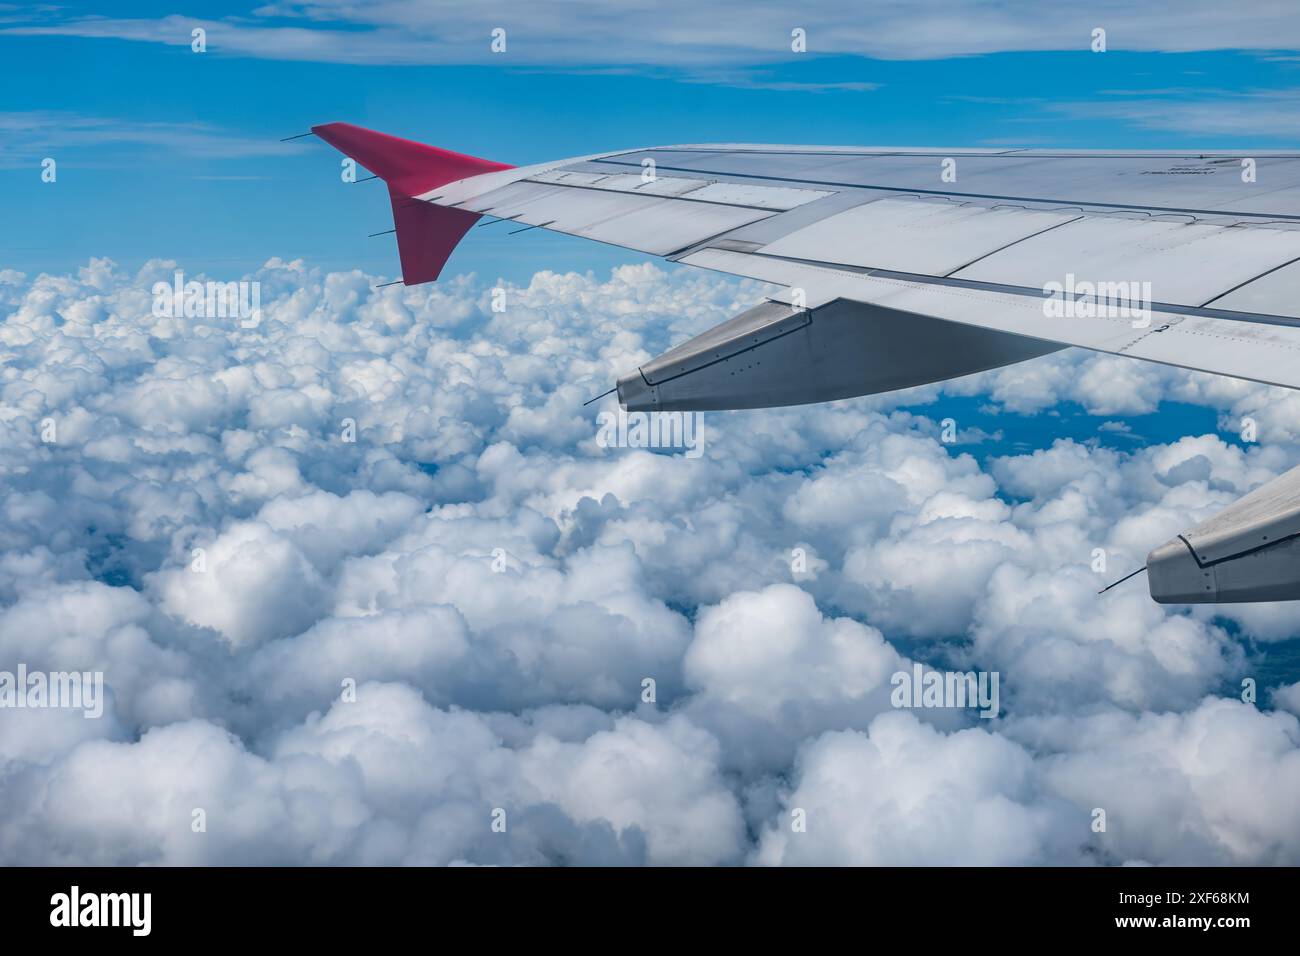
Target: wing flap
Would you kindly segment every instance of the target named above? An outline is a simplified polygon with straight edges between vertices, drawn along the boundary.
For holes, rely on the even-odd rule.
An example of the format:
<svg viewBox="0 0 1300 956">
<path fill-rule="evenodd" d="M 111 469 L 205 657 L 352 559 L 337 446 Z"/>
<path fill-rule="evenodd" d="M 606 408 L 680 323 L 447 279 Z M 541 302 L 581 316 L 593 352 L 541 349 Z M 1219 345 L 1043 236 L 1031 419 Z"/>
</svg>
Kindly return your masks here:
<svg viewBox="0 0 1300 956">
<path fill-rule="evenodd" d="M 860 205 L 802 227 L 763 247 L 763 254 L 860 266 L 943 276 L 997 249 L 1077 219 L 1082 214 L 953 203 L 945 200 L 885 198 Z"/>
<path fill-rule="evenodd" d="M 1109 281 L 1148 284 L 1152 301 L 1200 306 L 1247 282 L 1300 256 L 1300 230 L 1202 224 L 1179 220 L 1142 220 L 1103 215 L 1081 216 L 1059 229 L 1044 232 L 988 256 L 953 274 L 956 278 L 1041 289 L 1047 281 L 1065 282 L 1068 276 L 1093 283 Z M 1292 302 L 1288 314 L 1293 314 L 1300 303 Z"/>
<path fill-rule="evenodd" d="M 1300 261 L 1285 264 L 1246 283 L 1207 303 L 1216 308 L 1258 314 L 1300 317 Z"/>
</svg>

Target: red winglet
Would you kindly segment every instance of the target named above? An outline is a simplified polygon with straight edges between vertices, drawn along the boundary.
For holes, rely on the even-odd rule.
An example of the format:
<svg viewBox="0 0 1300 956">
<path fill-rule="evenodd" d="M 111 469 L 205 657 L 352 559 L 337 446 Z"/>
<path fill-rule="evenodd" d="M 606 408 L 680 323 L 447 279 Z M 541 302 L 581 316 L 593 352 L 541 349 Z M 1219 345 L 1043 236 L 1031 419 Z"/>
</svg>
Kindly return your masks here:
<svg viewBox="0 0 1300 956">
<path fill-rule="evenodd" d="M 404 283 L 412 285 L 436 279 L 452 251 L 480 214 L 418 201 L 411 198 L 447 183 L 484 173 L 509 169 L 513 167 L 369 130 L 346 123 L 337 122 L 313 127 L 312 132 L 386 182 L 390 192 Z"/>
</svg>

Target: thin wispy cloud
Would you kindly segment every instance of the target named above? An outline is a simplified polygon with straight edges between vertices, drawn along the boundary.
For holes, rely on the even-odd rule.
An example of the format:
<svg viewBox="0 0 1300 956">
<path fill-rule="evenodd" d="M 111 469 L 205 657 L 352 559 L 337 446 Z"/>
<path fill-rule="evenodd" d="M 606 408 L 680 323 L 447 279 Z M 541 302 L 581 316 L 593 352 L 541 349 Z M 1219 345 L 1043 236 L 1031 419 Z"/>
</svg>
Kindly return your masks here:
<svg viewBox="0 0 1300 956">
<path fill-rule="evenodd" d="M 883 59 L 930 59 L 1016 51 L 1089 50 L 1094 29 L 1104 29 L 1111 50 L 1176 52 L 1233 49 L 1278 53 L 1300 48 L 1300 20 L 1288 0 L 1259 0 L 1246 16 L 1211 0 L 1163 1 L 1137 7 L 1114 0 L 1080 8 L 1047 7 L 1033 0 L 1014 0 L 991 7 L 983 3 L 897 0 L 868 4 L 829 1 L 814 8 L 767 7 L 727 0 L 706 6 L 686 0 L 639 0 L 614 7 L 599 0 L 574 0 L 561 6 L 498 0 L 469 5 L 443 0 L 386 0 L 382 2 L 320 0 L 308 3 L 274 3 L 251 8 L 244 15 L 213 19 L 190 17 L 183 10 L 155 19 L 81 16 L 72 11 L 40 14 L 2 29 L 0 33 L 111 38 L 187 47 L 194 27 L 205 28 L 212 52 L 258 58 L 362 64 L 459 64 L 489 62 L 492 29 L 506 30 L 507 54 L 514 63 L 556 66 L 622 63 L 683 67 L 776 62 L 791 57 L 791 31 L 805 30 L 808 54 L 844 54 Z"/>
<path fill-rule="evenodd" d="M 1242 136 L 1247 137 L 1276 136 L 1293 138 L 1300 127 L 1300 89 L 1237 92 L 1221 91 L 1210 97 L 1182 98 L 1182 90 L 1113 91 L 1119 99 L 1108 101 L 1070 102 L 1050 104 L 1047 108 L 1079 119 L 1113 121 L 1144 129 L 1215 136 Z"/>
<path fill-rule="evenodd" d="M 297 143 L 282 143 L 272 138 L 260 138 L 202 122 L 154 122 L 81 115 L 72 112 L 35 110 L 0 113 L 0 167 L 29 166 L 33 160 L 56 151 L 83 149 L 94 152 L 97 159 L 111 158 L 121 152 L 163 151 L 194 159 L 216 159 L 235 160 L 284 155 L 307 148 Z"/>
</svg>

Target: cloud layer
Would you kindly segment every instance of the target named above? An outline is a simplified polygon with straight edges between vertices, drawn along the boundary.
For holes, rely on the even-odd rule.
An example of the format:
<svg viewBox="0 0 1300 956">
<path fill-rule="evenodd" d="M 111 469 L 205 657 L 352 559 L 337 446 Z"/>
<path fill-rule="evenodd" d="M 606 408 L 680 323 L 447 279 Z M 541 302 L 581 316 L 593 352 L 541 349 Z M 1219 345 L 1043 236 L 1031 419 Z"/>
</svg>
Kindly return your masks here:
<svg viewBox="0 0 1300 956">
<path fill-rule="evenodd" d="M 155 260 L 135 275 L 97 259 L 72 276 L 0 272 L 0 479 L 0 669 L 104 671 L 106 713 L 0 709 L 0 863 L 762 863 L 1300 863 L 1300 817 L 1292 805 L 1300 764 L 1295 679 L 1266 670 L 1300 623 L 1291 606 L 1191 611 L 1153 605 L 1138 581 L 1098 599 L 1098 587 L 1142 562 L 1148 549 L 1292 465 L 1300 452 L 1292 393 L 1073 351 L 949 384 L 820 407 L 707 415 L 703 456 L 599 447 L 595 415 L 612 401 L 582 406 L 623 371 L 758 301 L 763 286 L 645 264 L 598 276 L 539 272 L 526 287 L 505 286 L 506 312 L 492 311 L 492 284 L 467 275 L 422 288 L 372 290 L 372 278 L 273 259 L 257 272 L 264 313 L 256 329 L 224 319 L 154 317 L 150 289 L 177 267 Z M 1258 444 L 1202 433 L 1122 451 L 1077 436 L 991 453 L 988 411 L 945 444 L 938 422 L 975 396 L 992 408 L 1048 420 L 1074 405 L 1122 423 L 1169 400 L 1214 408 L 1228 434 L 1245 414 L 1258 421 Z M 1001 717 L 986 721 L 970 709 L 896 709 L 890 680 L 914 664 L 1000 674 Z M 1260 679 L 1257 703 L 1239 700 L 1242 678 Z"/>
</svg>

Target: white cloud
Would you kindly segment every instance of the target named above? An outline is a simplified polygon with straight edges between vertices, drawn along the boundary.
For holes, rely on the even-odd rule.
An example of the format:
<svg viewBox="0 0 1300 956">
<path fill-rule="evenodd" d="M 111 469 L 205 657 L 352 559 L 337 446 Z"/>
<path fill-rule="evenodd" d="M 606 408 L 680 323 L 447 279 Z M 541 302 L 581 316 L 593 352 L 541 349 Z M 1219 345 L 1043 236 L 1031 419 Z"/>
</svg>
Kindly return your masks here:
<svg viewBox="0 0 1300 956">
<path fill-rule="evenodd" d="M 1238 701 L 1211 698 L 1185 713 L 1128 715 L 1106 714 L 1070 719 L 1030 719 L 1012 732 L 1052 755 L 1040 758 L 1050 788 L 1081 807 L 1099 807 L 1107 810 L 1107 831 L 1097 839 L 1098 852 L 1104 862 L 1123 862 L 1275 865 L 1294 859 L 1300 844 L 1300 812 L 1288 797 L 1300 777 L 1300 722 L 1283 712 L 1263 713 Z"/>
<path fill-rule="evenodd" d="M 1081 821 L 1072 821 L 1068 805 L 1044 793 L 1029 753 L 1019 745 L 978 728 L 946 735 L 904 713 L 877 717 L 866 734 L 851 731 L 831 732 L 809 743 L 800 753 L 796 766 L 797 784 L 784 800 L 781 817 L 764 831 L 755 855 L 756 862 L 769 865 L 1020 865 L 1061 858 L 1087 829 Z M 806 830 L 796 831 L 796 811 L 802 811 Z"/>
<path fill-rule="evenodd" d="M 0 478 L 0 666 L 104 671 L 106 716 L 0 710 L 0 861 L 225 863 L 1286 862 L 1300 861 L 1295 819 L 1273 796 L 1290 791 L 1296 736 L 1289 675 L 1272 675 L 1257 710 L 1213 699 L 1259 669 L 1256 643 L 1290 640 L 1300 624 L 1294 605 L 1187 610 L 1150 603 L 1140 581 L 1095 594 L 1169 537 L 1276 475 L 1300 457 L 1284 393 L 1072 351 L 943 386 L 816 407 L 708 414 L 703 457 L 597 447 L 594 395 L 622 371 L 759 300 L 764 286 L 647 264 L 595 275 L 539 273 L 494 314 L 477 279 L 371 292 L 371 277 L 274 259 L 259 270 L 265 316 L 257 330 L 221 320 L 152 317 L 148 287 L 178 264 L 155 260 L 133 275 L 100 258 L 71 276 L 0 274 Z M 1261 440 L 1241 446 L 1212 433 L 1112 449 L 1064 438 L 989 457 L 990 433 L 962 422 L 967 445 L 944 445 L 935 426 L 950 402 L 971 398 L 1045 415 L 1076 401 L 1116 421 L 1173 399 L 1215 409 L 1223 423 L 1254 415 Z M 999 672 L 1004 717 L 984 722 L 969 711 L 892 711 L 889 677 L 912 664 Z M 1267 792 L 1245 786 L 1236 747 L 1266 768 Z M 1114 806 L 1109 842 L 1093 839 L 1088 813 Z M 809 810 L 806 835 L 789 831 L 791 808 Z M 190 830 L 194 807 L 208 811 L 206 835 Z M 505 835 L 489 827 L 496 807 L 510 820 Z"/>
</svg>

